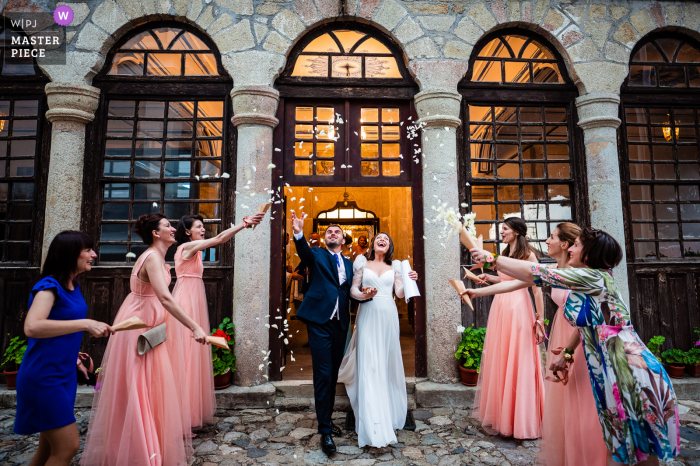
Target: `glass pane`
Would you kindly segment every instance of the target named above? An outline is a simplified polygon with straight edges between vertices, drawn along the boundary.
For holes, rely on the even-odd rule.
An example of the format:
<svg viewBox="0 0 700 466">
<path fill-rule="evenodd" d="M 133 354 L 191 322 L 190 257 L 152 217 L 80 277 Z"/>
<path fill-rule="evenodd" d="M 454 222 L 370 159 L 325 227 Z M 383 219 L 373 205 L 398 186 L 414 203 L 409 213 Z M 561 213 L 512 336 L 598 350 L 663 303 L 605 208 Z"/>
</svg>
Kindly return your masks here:
<svg viewBox="0 0 700 466">
<path fill-rule="evenodd" d="M 504 185 L 497 187 L 497 197 L 499 201 L 519 201 L 519 189 L 517 185 Z"/>
<path fill-rule="evenodd" d="M 181 199 L 198 198 L 194 191 L 196 191 L 197 183 L 182 182 L 178 183 L 165 183 L 165 192 L 164 199 Z"/>
<path fill-rule="evenodd" d="M 114 75 L 120 75 L 139 76 L 143 75 L 144 67 L 144 53 L 116 53 L 114 57 L 112 65 L 109 74 Z"/>
<path fill-rule="evenodd" d="M 685 87 L 685 76 L 684 67 L 668 66 L 659 65 L 657 69 L 660 87 Z"/>
<path fill-rule="evenodd" d="M 678 155 L 678 160 L 682 161 L 698 160 L 698 150 L 696 146 L 681 146 L 676 146 Z"/>
<path fill-rule="evenodd" d="M 507 61 L 504 63 L 505 69 L 505 82 L 510 83 L 527 83 L 531 82 L 530 76 L 529 65 L 527 62 L 513 62 Z"/>
<path fill-rule="evenodd" d="M 216 59 L 214 54 L 197 53 L 199 54 L 185 54 L 185 75 L 190 76 L 213 76 L 218 75 Z M 149 58 L 149 64 L 151 59 Z"/>
<path fill-rule="evenodd" d="M 400 152 L 400 144 L 388 144 L 384 143 L 386 144 L 382 144 L 382 158 L 397 158 L 401 155 Z"/>
<path fill-rule="evenodd" d="M 11 205 L 10 220 L 32 220 L 32 213 L 33 209 L 31 203 L 13 203 Z M 19 238 L 22 239 L 28 239 L 26 238 Z"/>
<path fill-rule="evenodd" d="M 498 177 L 501 178 L 520 178 L 519 167 L 518 163 L 505 163 L 507 164 L 498 165 L 497 169 Z"/>
<path fill-rule="evenodd" d="M 472 81 L 481 82 L 502 82 L 501 67 L 501 61 L 475 60 L 472 76 Z"/>
<path fill-rule="evenodd" d="M 148 58 L 147 75 L 156 76 L 179 76 L 182 74 L 181 65 L 181 54 L 175 53 L 166 54 L 164 53 L 150 53 Z"/>
<path fill-rule="evenodd" d="M 685 257 L 700 257 L 700 242 L 685 242 L 684 245 L 684 249 L 685 247 L 684 253 Z"/>
<path fill-rule="evenodd" d="M 294 160 L 295 171 L 295 175 L 303 176 L 307 176 L 312 175 L 312 165 L 311 161 L 305 160 Z"/>
<path fill-rule="evenodd" d="M 198 118 L 223 118 L 223 101 L 199 101 L 197 105 L 198 107 L 197 114 Z"/>
<path fill-rule="evenodd" d="M 195 213 L 202 215 L 203 218 L 208 219 L 221 219 L 220 207 L 220 203 L 199 203 L 195 205 Z"/>
<path fill-rule="evenodd" d="M 334 157 L 334 143 L 316 143 L 316 152 L 317 157 L 330 158 Z"/>
<path fill-rule="evenodd" d="M 383 176 L 400 176 L 400 162 L 396 161 L 383 161 L 382 164 L 382 172 Z"/>
<path fill-rule="evenodd" d="M 504 219 L 508 218 L 512 216 L 521 216 L 520 207 L 518 204 L 498 204 L 499 219 Z"/>
<path fill-rule="evenodd" d="M 563 83 L 564 80 L 556 63 L 533 62 L 533 75 L 535 83 Z"/>
<path fill-rule="evenodd" d="M 545 121 L 549 123 L 562 123 L 566 122 L 566 108 L 557 108 L 545 107 Z"/>
<path fill-rule="evenodd" d="M 647 86 L 652 87 L 656 85 L 656 79 L 654 71 L 654 66 L 647 66 L 633 65 L 630 66 L 629 81 L 629 85 L 634 86 Z"/>
<path fill-rule="evenodd" d="M 679 177 L 683 180 L 691 180 L 700 179 L 700 166 L 697 164 L 684 164 L 679 166 L 680 170 L 679 169 L 681 176 Z"/>
<path fill-rule="evenodd" d="M 163 118 L 164 116 L 165 102 L 143 101 L 139 103 L 139 107 L 138 114 L 139 118 Z"/>
<path fill-rule="evenodd" d="M 680 244 L 676 242 L 659 242 L 659 254 L 660 258 L 680 258 L 681 256 L 680 248 Z"/>
<path fill-rule="evenodd" d="M 100 245 L 99 250 L 100 251 L 99 258 L 100 262 L 124 262 L 126 259 L 127 249 L 127 245 Z"/>
<path fill-rule="evenodd" d="M 330 36 L 331 35 L 327 33 L 318 37 L 310 42 L 303 50 L 303 52 L 327 52 L 342 53 L 334 39 Z"/>
<path fill-rule="evenodd" d="M 630 196 L 631 200 L 636 201 L 634 200 L 641 201 L 651 201 L 651 187 L 648 185 L 631 185 L 630 188 Z"/>
<path fill-rule="evenodd" d="M 137 137 L 142 138 L 157 138 L 159 139 L 163 137 L 163 121 L 139 121 L 137 129 Z M 174 123 L 183 123 L 181 122 L 171 122 Z"/>
<path fill-rule="evenodd" d="M 361 168 L 362 176 L 379 176 L 379 162 L 373 161 L 375 162 L 364 162 L 364 160 L 361 164 Z"/>
<path fill-rule="evenodd" d="M 361 126 L 361 138 L 364 140 L 377 140 L 378 138 L 378 127 L 376 126 Z"/>
<path fill-rule="evenodd" d="M 518 140 L 517 126 L 496 126 L 495 133 L 497 140 L 516 141 Z M 523 139 L 527 139 L 536 140 L 542 139 L 542 127 L 522 127 L 521 130 L 523 134 Z M 535 135 L 530 134 L 528 138 L 525 133 L 535 133 Z"/>
<path fill-rule="evenodd" d="M 155 207 L 153 203 L 134 203 L 132 211 L 132 219 L 138 219 L 141 215 L 145 215 L 151 213 L 155 213 L 159 212 L 160 208 L 156 205 Z M 138 235 L 133 234 L 131 239 L 138 238 Z"/>
<path fill-rule="evenodd" d="M 470 125 L 470 139 L 487 140 L 493 140 L 493 125 Z"/>
<path fill-rule="evenodd" d="M 555 145 L 547 144 L 546 149 L 547 147 L 547 160 L 554 160 L 569 159 L 569 149 L 568 145 Z"/>
<path fill-rule="evenodd" d="M 633 226 L 633 237 L 636 239 L 655 239 L 654 224 L 652 223 L 634 223 Z"/>
<path fill-rule="evenodd" d="M 328 77 L 328 59 L 326 56 L 310 55 L 299 55 L 295 64 L 292 74 L 292 76 L 311 77 Z"/>
<path fill-rule="evenodd" d="M 687 67 L 689 86 L 692 87 L 700 87 L 700 67 L 694 66 L 689 66 Z"/>
<path fill-rule="evenodd" d="M 657 201 L 675 201 L 676 199 L 675 187 L 672 185 L 658 185 L 654 187 L 655 199 Z"/>
<path fill-rule="evenodd" d="M 523 188 L 523 196 L 524 200 L 529 201 L 545 201 L 545 187 L 542 185 L 524 185 Z"/>
<path fill-rule="evenodd" d="M 199 140 L 195 142 L 196 151 L 195 155 L 198 157 L 222 157 L 222 140 Z"/>
<path fill-rule="evenodd" d="M 332 77 L 349 78 L 358 78 L 362 77 L 362 58 L 359 56 L 331 56 L 332 64 Z"/>
<path fill-rule="evenodd" d="M 313 107 L 295 107 L 295 119 L 298 121 L 313 121 Z"/>
<path fill-rule="evenodd" d="M 331 161 L 320 160 L 316 162 L 316 175 L 329 176 L 334 175 L 334 163 L 335 162 Z"/>
<path fill-rule="evenodd" d="M 699 188 L 696 184 L 695 186 L 679 186 L 679 192 L 680 200 L 683 201 L 700 200 L 700 195 Z"/>
<path fill-rule="evenodd" d="M 130 185 L 126 183 L 106 183 L 104 190 L 104 200 L 117 199 L 121 200 L 125 199 L 129 199 L 130 191 Z"/>
<path fill-rule="evenodd" d="M 191 138 L 193 135 L 193 121 L 174 121 L 170 120 L 172 121 L 168 121 L 167 130 L 167 138 Z M 141 128 L 141 124 L 145 122 L 139 122 L 139 128 Z M 156 123 L 154 122 L 148 122 L 151 123 Z"/>
<path fill-rule="evenodd" d="M 185 32 L 174 42 L 170 48 L 172 50 L 209 50 L 209 47 L 202 41 L 194 35 L 189 32 Z"/>
<path fill-rule="evenodd" d="M 681 142 L 695 142 L 696 140 L 695 128 L 691 127 L 675 127 L 675 135 L 676 141 Z"/>
<path fill-rule="evenodd" d="M 469 116 L 471 121 L 493 121 L 493 113 L 491 107 L 483 107 L 479 106 L 469 105 Z M 505 115 L 506 120 L 502 121 L 510 121 L 509 118 L 513 118 L 513 122 L 515 122 L 514 115 L 511 115 L 510 112 L 515 112 L 515 107 L 509 107 L 507 108 L 497 108 L 496 112 L 497 116 L 501 115 Z"/>
<path fill-rule="evenodd" d="M 548 196 L 550 200 L 571 200 L 570 194 L 570 190 L 568 185 L 548 185 Z"/>
<path fill-rule="evenodd" d="M 313 139 L 313 125 L 304 125 L 296 124 L 295 127 L 295 138 L 300 139 Z"/>
<path fill-rule="evenodd" d="M 399 126 L 382 126 L 382 140 L 400 140 L 400 131 Z"/>
<path fill-rule="evenodd" d="M 379 158 L 378 150 L 379 152 L 379 144 L 372 144 L 363 143 L 361 146 L 361 158 Z"/>
<path fill-rule="evenodd" d="M 154 183 L 134 183 L 134 200 L 160 200 L 160 184 Z"/>
<path fill-rule="evenodd" d="M 126 241 L 128 237 L 128 224 L 107 224 L 101 226 L 101 234 L 100 241 Z"/>
<path fill-rule="evenodd" d="M 103 209 L 102 220 L 128 220 L 129 216 L 129 204 L 123 203 L 106 203 L 103 205 Z"/>
<path fill-rule="evenodd" d="M 524 220 L 531 220 L 546 219 L 546 208 L 545 204 L 528 204 L 523 206 L 524 216 Z"/>
<path fill-rule="evenodd" d="M 382 122 L 387 123 L 396 123 L 400 121 L 399 116 L 399 108 L 382 108 Z"/>
<path fill-rule="evenodd" d="M 110 101 L 108 107 L 108 116 L 111 117 L 128 117 L 126 118 L 134 117 L 135 109 L 135 101 Z"/>
<path fill-rule="evenodd" d="M 379 109 L 375 108 L 361 108 L 361 123 L 377 123 L 379 118 Z"/>
<path fill-rule="evenodd" d="M 128 161 L 112 161 L 106 160 L 104 164 L 104 176 L 124 177 L 128 177 L 130 174 L 130 169 L 131 163 Z"/>
<path fill-rule="evenodd" d="M 567 126 L 547 126 L 545 130 L 546 137 L 548 141 L 565 140 L 567 139 Z"/>
<path fill-rule="evenodd" d="M 629 167 L 631 179 L 651 179 L 651 168 L 649 164 L 640 164 L 630 163 Z"/>
<path fill-rule="evenodd" d="M 548 174 L 549 178 L 570 178 L 570 168 L 569 164 L 565 163 L 549 163 L 548 166 Z"/>
<path fill-rule="evenodd" d="M 523 163 L 523 177 L 528 178 L 544 178 L 544 164 Z M 550 178 L 553 176 L 550 172 Z M 550 165 L 550 171 L 551 169 L 551 164 Z M 556 164 L 559 165 L 564 165 L 562 164 Z M 565 166 L 568 167 L 568 165 Z"/>
<path fill-rule="evenodd" d="M 338 38 L 338 39 L 343 47 L 345 53 L 349 53 L 352 48 L 361 38 L 365 37 L 366 34 L 350 30 L 337 30 L 332 33 Z"/>
<path fill-rule="evenodd" d="M 133 133 L 133 121 L 125 120 L 108 120 L 107 127 L 107 137 L 132 137 Z"/>
<path fill-rule="evenodd" d="M 367 53 L 386 54 L 390 54 L 391 52 L 387 47 L 382 44 L 376 39 L 371 38 L 362 42 L 353 53 Z"/>
<path fill-rule="evenodd" d="M 33 140 L 16 140 L 12 141 L 11 146 L 11 150 L 10 157 L 34 157 L 35 153 L 36 140 L 32 139 Z"/>
<path fill-rule="evenodd" d="M 571 209 L 571 204 L 550 204 L 549 208 L 550 214 L 550 219 L 557 220 L 572 220 Z"/>
<path fill-rule="evenodd" d="M 660 223 L 657 225 L 658 237 L 660 239 L 676 239 L 679 237 L 678 226 L 677 224 L 668 224 Z"/>
<path fill-rule="evenodd" d="M 195 103 L 191 101 L 177 102 L 169 102 L 168 117 L 170 119 L 192 119 L 194 116 L 194 107 Z"/>
<path fill-rule="evenodd" d="M 634 246 L 635 254 L 635 258 L 641 259 L 656 258 L 656 252 L 655 243 L 651 242 L 636 242 L 635 240 Z"/>
<path fill-rule="evenodd" d="M 106 140 L 105 154 L 106 156 L 125 157 L 129 157 L 131 154 L 132 144 L 132 140 Z"/>
<path fill-rule="evenodd" d="M 674 164 L 655 164 L 654 167 L 655 177 L 658 181 L 658 179 L 675 179 L 676 177 L 674 168 Z"/>
<path fill-rule="evenodd" d="M 335 138 L 335 128 L 331 125 L 316 125 L 316 135 L 317 139 L 322 140 L 329 140 Z"/>
<path fill-rule="evenodd" d="M 527 123 L 542 123 L 542 109 L 539 107 L 520 107 L 520 121 Z"/>
<path fill-rule="evenodd" d="M 166 157 L 192 157 L 192 145 L 191 141 L 170 141 L 166 143 Z M 198 141 L 199 144 L 203 141 Z"/>
<path fill-rule="evenodd" d="M 304 141 L 295 142 L 295 157 L 311 157 L 313 154 L 313 143 L 307 142 L 305 145 Z"/>
<path fill-rule="evenodd" d="M 700 204 L 686 204 L 681 206 L 681 218 L 684 220 L 700 220 Z"/>
<path fill-rule="evenodd" d="M 221 120 L 215 121 L 197 121 L 197 137 L 222 137 L 223 122 Z"/>
<path fill-rule="evenodd" d="M 191 177 L 191 161 L 166 161 L 164 169 L 164 177 Z M 199 162 L 202 163 L 209 163 L 207 162 Z"/>
<path fill-rule="evenodd" d="M 332 107 L 318 107 L 316 110 L 316 118 L 318 122 L 328 122 L 329 124 L 335 121 L 335 112 L 334 114 L 335 109 Z"/>
<path fill-rule="evenodd" d="M 654 160 L 659 161 L 665 160 L 672 161 L 673 159 L 673 147 L 669 145 L 654 145 L 653 148 Z"/>
<path fill-rule="evenodd" d="M 643 123 L 641 124 L 647 123 L 646 110 L 643 108 L 625 107 L 625 117 L 627 123 Z"/>
<path fill-rule="evenodd" d="M 665 221 L 666 220 L 677 220 L 677 205 L 660 204 L 656 204 L 655 207 L 657 220 Z"/>
<path fill-rule="evenodd" d="M 164 203 L 164 214 L 168 219 L 173 221 L 177 221 L 182 218 L 182 216 L 190 214 L 190 203 Z"/>
<path fill-rule="evenodd" d="M 652 204 L 632 204 L 631 206 L 632 220 L 653 220 L 652 208 Z"/>
<path fill-rule="evenodd" d="M 496 144 L 496 155 L 497 159 L 508 160 L 518 160 L 518 146 L 516 145 Z M 542 146 L 527 146 L 527 148 L 523 148 L 523 159 L 534 159 L 543 158 L 542 150 Z"/>
<path fill-rule="evenodd" d="M 700 238 L 700 223 L 682 223 L 683 237 L 685 238 Z"/>
<path fill-rule="evenodd" d="M 213 160 L 211 161 L 200 161 L 198 164 L 198 174 L 201 176 L 217 177 L 220 173 L 220 166 L 221 162 Z"/>
</svg>

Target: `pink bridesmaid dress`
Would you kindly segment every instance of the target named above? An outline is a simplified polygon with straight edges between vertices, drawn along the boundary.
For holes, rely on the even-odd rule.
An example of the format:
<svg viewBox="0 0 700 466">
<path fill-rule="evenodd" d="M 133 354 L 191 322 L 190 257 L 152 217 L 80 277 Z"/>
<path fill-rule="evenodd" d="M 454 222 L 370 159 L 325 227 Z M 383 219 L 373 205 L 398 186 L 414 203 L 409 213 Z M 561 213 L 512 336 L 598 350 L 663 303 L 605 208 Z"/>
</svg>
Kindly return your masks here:
<svg viewBox="0 0 700 466">
<path fill-rule="evenodd" d="M 186 394 L 185 374 L 172 363 L 185 358 L 180 351 L 173 356 L 163 343 L 142 356 L 137 353 L 137 337 L 148 329 L 118 332 L 110 337 L 103 359 L 98 381 L 99 389 L 95 394 L 84 450 L 80 464 L 84 466 L 122 466 L 127 465 L 174 466 L 187 465 L 187 457 L 192 455 L 189 403 Z M 167 327 L 183 326 L 176 319 L 172 318 L 159 301 L 151 285 L 139 279 L 137 275 L 151 250 L 143 253 L 134 267 L 130 279 L 131 292 L 124 301 L 114 321 L 114 325 L 130 317 L 140 317 L 150 328 L 166 322 Z M 171 278 L 168 266 L 164 264 L 162 269 L 165 280 L 170 283 Z"/>
<path fill-rule="evenodd" d="M 178 334 L 169 341 L 180 346 L 184 354 L 183 369 L 185 373 L 188 393 L 192 428 L 197 429 L 206 424 L 212 424 L 216 406 L 214 387 L 211 346 L 202 345 L 194 341 L 191 331 L 183 326 L 173 326 L 170 330 Z M 187 260 L 182 258 L 184 245 L 180 245 L 175 254 L 175 268 L 177 279 L 173 292 L 173 296 L 180 305 L 185 313 L 201 326 L 206 332 L 210 327 L 205 288 L 202 278 L 204 269 L 201 252 L 196 252 L 193 257 Z"/>
<path fill-rule="evenodd" d="M 539 447 L 538 464 L 562 466 L 606 466 L 607 451 L 601 429 L 582 344 L 574 351 L 574 363 L 569 371 L 567 385 L 549 380 L 544 381 L 547 394 L 543 418 L 543 434 Z M 547 376 L 553 377 L 553 373 L 548 369 L 556 355 L 550 350 L 565 346 L 573 332 L 578 330 L 569 324 L 563 314 L 563 307 L 569 293 L 566 289 L 552 288 L 552 299 L 558 306 L 552 325 L 547 356 Z"/>
<path fill-rule="evenodd" d="M 534 439 L 540 437 L 542 416 L 544 405 L 544 385 L 539 348 L 536 343 L 533 328 L 535 322 L 533 306 L 529 293 L 526 288 L 507 293 L 495 295 L 489 315 L 479 377 L 472 416 L 479 419 L 487 432 L 520 439 Z M 498 276 L 505 281 L 514 279 L 498 271 Z"/>
</svg>

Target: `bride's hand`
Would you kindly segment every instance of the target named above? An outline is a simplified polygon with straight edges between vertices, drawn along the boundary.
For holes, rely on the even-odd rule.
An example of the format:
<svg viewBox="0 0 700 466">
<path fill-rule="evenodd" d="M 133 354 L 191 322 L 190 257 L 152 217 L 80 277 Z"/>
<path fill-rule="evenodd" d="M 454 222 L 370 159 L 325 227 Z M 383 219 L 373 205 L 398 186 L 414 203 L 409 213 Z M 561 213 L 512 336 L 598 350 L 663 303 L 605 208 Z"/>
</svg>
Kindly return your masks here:
<svg viewBox="0 0 700 466">
<path fill-rule="evenodd" d="M 377 293 L 377 288 L 369 287 L 362 287 L 361 290 L 363 294 L 363 300 L 367 300 L 373 298 Z"/>
<path fill-rule="evenodd" d="M 417 281 L 418 277 L 418 274 L 413 270 L 411 270 L 408 274 L 409 278 L 414 281 Z"/>
</svg>

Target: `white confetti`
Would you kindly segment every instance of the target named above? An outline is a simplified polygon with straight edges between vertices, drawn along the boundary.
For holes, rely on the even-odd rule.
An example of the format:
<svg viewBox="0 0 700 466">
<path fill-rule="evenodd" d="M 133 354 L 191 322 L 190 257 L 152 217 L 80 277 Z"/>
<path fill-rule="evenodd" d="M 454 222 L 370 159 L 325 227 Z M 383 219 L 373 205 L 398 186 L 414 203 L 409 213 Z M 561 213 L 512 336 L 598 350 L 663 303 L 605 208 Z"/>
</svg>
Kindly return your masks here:
<svg viewBox="0 0 700 466">
<path fill-rule="evenodd" d="M 126 258 L 130 258 L 131 259 L 136 258 L 136 257 L 135 253 L 131 252 L 130 252 L 126 254 Z"/>
<path fill-rule="evenodd" d="M 267 375 L 263 375 L 264 378 L 269 379 L 269 376 Z"/>
<path fill-rule="evenodd" d="M 467 203 L 461 203 L 460 206 L 465 208 L 469 206 L 468 205 Z"/>
<path fill-rule="evenodd" d="M 268 163 L 267 169 L 272 169 L 276 168 L 276 165 L 272 163 L 270 163 L 269 165 Z"/>
<path fill-rule="evenodd" d="M 281 152 L 281 149 L 277 148 L 275 148 L 274 151 L 279 152 Z"/>
<path fill-rule="evenodd" d="M 158 208 L 158 204 L 157 202 L 153 202 L 152 206 L 154 207 L 152 208 Z"/>
<path fill-rule="evenodd" d="M 278 324 L 272 324 L 271 327 L 277 329 L 279 329 L 277 325 Z"/>
<path fill-rule="evenodd" d="M 156 453 L 153 453 L 150 458 L 151 459 L 153 459 L 156 455 Z"/>
<path fill-rule="evenodd" d="M 280 369 L 280 372 L 282 372 L 286 366 L 282 366 Z"/>
<path fill-rule="evenodd" d="M 221 178 L 230 178 L 230 175 L 228 173 L 224 172 L 221 176 Z"/>
<path fill-rule="evenodd" d="M 195 177 L 199 182 L 200 178 L 198 175 L 195 175 Z"/>
<path fill-rule="evenodd" d="M 209 178 L 209 175 L 202 175 L 201 178 L 204 179 Z"/>
</svg>

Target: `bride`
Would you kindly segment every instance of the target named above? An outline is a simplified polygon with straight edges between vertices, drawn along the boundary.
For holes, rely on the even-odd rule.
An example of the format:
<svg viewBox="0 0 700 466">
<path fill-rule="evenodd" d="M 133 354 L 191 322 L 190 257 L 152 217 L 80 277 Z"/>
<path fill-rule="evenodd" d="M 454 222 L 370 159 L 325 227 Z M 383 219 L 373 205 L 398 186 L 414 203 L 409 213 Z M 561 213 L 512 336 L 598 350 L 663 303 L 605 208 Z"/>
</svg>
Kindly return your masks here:
<svg viewBox="0 0 700 466">
<path fill-rule="evenodd" d="M 356 418 L 356 430 L 359 446 L 384 447 L 397 441 L 395 430 L 403 428 L 407 413 L 407 397 L 399 337 L 400 333 L 398 314 L 393 295 L 403 299 L 404 291 L 400 261 L 392 261 L 394 246 L 389 234 L 379 233 L 372 240 L 367 256 L 359 254 L 353 265 L 353 281 L 350 293 L 353 298 L 361 300 L 374 296 L 372 300 L 361 304 L 358 310 L 356 328 L 341 365 L 338 381 L 344 383 Z M 416 271 L 410 271 L 409 278 L 417 280 Z"/>
</svg>

